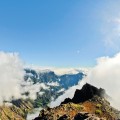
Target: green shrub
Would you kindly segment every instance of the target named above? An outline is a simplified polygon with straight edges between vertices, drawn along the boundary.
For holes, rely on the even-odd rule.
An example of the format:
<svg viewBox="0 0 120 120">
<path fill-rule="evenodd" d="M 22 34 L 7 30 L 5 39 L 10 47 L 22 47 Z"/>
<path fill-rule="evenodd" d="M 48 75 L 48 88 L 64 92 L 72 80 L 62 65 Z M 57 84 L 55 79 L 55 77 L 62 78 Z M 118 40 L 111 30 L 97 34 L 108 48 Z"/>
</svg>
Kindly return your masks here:
<svg viewBox="0 0 120 120">
<path fill-rule="evenodd" d="M 99 109 L 103 106 L 101 104 L 97 104 L 96 107 L 97 108 Z"/>
<path fill-rule="evenodd" d="M 101 115 L 102 113 L 102 111 L 98 109 L 95 111 L 95 114 Z"/>
<path fill-rule="evenodd" d="M 72 106 L 76 108 L 78 110 L 83 110 L 84 107 L 82 105 L 78 104 L 72 104 Z"/>
</svg>

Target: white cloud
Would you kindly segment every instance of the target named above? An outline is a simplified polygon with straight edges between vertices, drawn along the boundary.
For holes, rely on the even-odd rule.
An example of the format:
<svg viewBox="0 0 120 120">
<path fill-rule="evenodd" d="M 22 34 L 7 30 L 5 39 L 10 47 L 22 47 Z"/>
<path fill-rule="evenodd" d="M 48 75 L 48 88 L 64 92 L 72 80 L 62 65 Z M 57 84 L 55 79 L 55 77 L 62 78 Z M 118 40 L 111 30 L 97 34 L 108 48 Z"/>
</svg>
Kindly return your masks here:
<svg viewBox="0 0 120 120">
<path fill-rule="evenodd" d="M 43 108 L 38 108 L 40 109 L 34 109 L 33 113 L 28 113 L 27 116 L 26 120 L 32 120 L 37 117 L 39 116 L 40 110 Z"/>
<path fill-rule="evenodd" d="M 88 72 L 90 68 L 53 68 L 52 70 L 58 75 L 71 74 L 76 74 L 80 72 L 82 72 L 86 74 L 88 73 L 86 72 Z"/>
<path fill-rule="evenodd" d="M 26 68 L 29 68 L 30 70 L 30 68 L 35 70 L 39 73 L 40 72 L 48 72 L 53 71 L 56 72 L 54 73 L 58 75 L 71 74 L 76 74 L 80 72 L 87 73 L 88 72 L 90 68 L 81 68 L 83 67 L 79 68 L 61 68 L 51 67 L 47 67 L 37 66 L 31 65 L 33 66 L 26 66 Z"/>
<path fill-rule="evenodd" d="M 66 90 L 63 88 L 61 89 L 56 93 L 64 92 Z"/>
<path fill-rule="evenodd" d="M 27 98 L 28 97 L 34 100 L 35 98 L 36 100 L 37 94 L 35 93 L 39 93 L 39 95 L 42 95 L 43 93 L 39 91 L 42 89 L 48 89 L 50 88 L 43 83 L 39 83 L 33 84 L 33 81 L 29 80 L 27 81 L 22 82 L 22 86 L 23 86 L 21 90 L 22 93 L 29 92 L 29 94 L 30 95 L 26 96 L 25 95 L 21 97 Z"/>
<path fill-rule="evenodd" d="M 50 86 L 59 86 L 59 83 L 57 82 L 48 82 L 47 85 Z"/>
<path fill-rule="evenodd" d="M 43 91 L 39 92 L 40 97 L 41 96 L 46 92 L 41 92 Z"/>
<path fill-rule="evenodd" d="M 10 100 L 11 97 L 14 96 L 14 98 L 18 98 L 22 95 L 21 94 L 20 84 L 24 77 L 23 65 L 17 53 L 10 53 L 0 52 L 0 103 L 1 105 L 3 101 L 6 100 Z"/>
<path fill-rule="evenodd" d="M 3 105 L 8 106 L 13 106 L 13 104 L 9 102 L 7 102 Z"/>
<path fill-rule="evenodd" d="M 79 72 L 74 68 L 54 68 L 53 70 L 57 75 L 70 74 L 77 74 Z"/>
<path fill-rule="evenodd" d="M 77 89 L 81 89 L 84 84 L 86 83 L 86 79 L 84 78 L 83 80 L 78 83 L 79 84 L 71 87 L 67 90 L 66 90 L 64 94 L 60 96 L 54 101 L 51 102 L 49 106 L 52 107 L 52 108 L 57 106 L 61 104 L 60 103 L 64 101 L 64 99 L 70 97 L 68 98 L 72 98 L 73 97 L 76 90 Z"/>
<path fill-rule="evenodd" d="M 91 84 L 95 85 L 95 86 L 104 88 L 109 95 L 113 98 L 112 105 L 113 105 L 118 108 L 120 109 L 120 101 L 119 103 L 120 97 L 120 53 L 117 54 L 113 57 L 102 57 L 97 60 L 98 62 L 96 66 L 90 71 L 87 77 L 87 79 L 89 79 Z"/>
<path fill-rule="evenodd" d="M 29 92 L 29 97 L 33 99 L 37 98 L 36 97 L 36 94 L 38 91 L 39 93 L 41 88 L 45 89 L 49 89 L 50 88 L 43 83 L 41 83 L 33 84 L 33 83 L 29 77 L 28 81 L 24 81 L 24 76 L 25 74 L 23 64 L 17 53 L 12 53 L 0 52 L 0 104 L 2 104 L 4 100 L 9 101 L 10 101 L 13 96 L 15 100 L 16 99 L 21 98 L 21 97 L 26 98 L 25 96 L 21 95 L 22 93 Z"/>
<path fill-rule="evenodd" d="M 101 10 L 102 14 L 101 19 L 102 17 L 102 24 L 103 24 L 102 26 L 103 38 L 106 48 L 111 50 L 111 49 L 116 52 L 118 52 L 120 49 L 120 14 L 119 10 L 120 12 L 120 6 L 119 8 L 120 1 L 112 1 L 108 3 L 107 6 L 108 7 L 106 7 Z"/>
<path fill-rule="evenodd" d="M 108 24 L 108 28 L 106 28 L 106 30 L 104 34 L 105 36 L 105 44 L 107 47 L 114 48 L 116 50 L 120 50 L 120 46 L 119 48 L 120 42 L 120 18 L 114 18 L 114 19 L 109 21 Z"/>
</svg>

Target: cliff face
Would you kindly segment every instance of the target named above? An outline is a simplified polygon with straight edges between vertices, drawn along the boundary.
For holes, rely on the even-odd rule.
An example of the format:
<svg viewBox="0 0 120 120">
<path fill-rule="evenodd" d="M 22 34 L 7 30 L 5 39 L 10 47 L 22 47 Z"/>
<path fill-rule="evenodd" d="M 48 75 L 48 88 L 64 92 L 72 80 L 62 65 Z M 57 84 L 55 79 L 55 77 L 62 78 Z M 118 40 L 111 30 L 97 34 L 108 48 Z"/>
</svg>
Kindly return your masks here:
<svg viewBox="0 0 120 120">
<path fill-rule="evenodd" d="M 26 118 L 27 113 L 33 109 L 33 107 L 30 101 L 24 100 L 20 99 L 22 100 L 14 100 L 12 104 L 13 105 L 7 106 L 9 105 L 4 105 L 0 106 L 0 120 L 25 120 Z"/>
<path fill-rule="evenodd" d="M 60 106 L 53 108 L 49 108 L 45 109 L 40 112 L 39 117 L 35 118 L 35 120 L 118 120 L 120 117 L 120 112 L 112 107 L 111 107 L 109 102 L 106 99 L 107 96 L 104 89 L 99 89 L 89 84 L 85 84 L 81 90 L 76 90 L 76 91 L 73 98 L 72 99 L 68 98 L 63 102 L 62 102 Z"/>
<path fill-rule="evenodd" d="M 8 106 L 1 106 L 0 109 L 0 119 L 3 120 L 25 120 L 25 115 L 23 111 L 19 108 L 15 106 L 10 106 L 12 107 Z"/>
</svg>

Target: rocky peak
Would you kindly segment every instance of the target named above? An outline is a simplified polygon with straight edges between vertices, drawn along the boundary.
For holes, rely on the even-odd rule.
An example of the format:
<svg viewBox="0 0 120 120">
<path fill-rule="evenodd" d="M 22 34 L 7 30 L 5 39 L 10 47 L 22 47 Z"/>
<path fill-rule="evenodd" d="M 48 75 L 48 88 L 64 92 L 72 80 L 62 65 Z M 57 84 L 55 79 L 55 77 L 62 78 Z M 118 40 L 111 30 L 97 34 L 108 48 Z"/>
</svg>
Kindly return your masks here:
<svg viewBox="0 0 120 120">
<path fill-rule="evenodd" d="M 120 112 L 112 107 L 111 107 L 109 102 L 105 99 L 107 95 L 106 96 L 105 90 L 101 88 L 97 88 L 87 83 L 81 88 L 83 89 L 79 90 L 77 89 L 75 93 L 73 98 L 72 99 L 68 98 L 60 105 L 56 107 L 42 110 L 41 111 L 39 115 L 35 120 L 119 120 L 120 118 Z"/>
<path fill-rule="evenodd" d="M 96 95 L 100 97 L 104 97 L 107 96 L 104 89 L 100 88 L 98 90 L 98 88 L 91 85 L 87 83 L 82 87 L 82 89 L 81 90 L 77 89 L 76 90 L 73 98 L 72 99 L 68 98 L 67 98 L 60 104 L 65 104 L 71 102 L 76 103 L 80 103 L 88 100 L 92 98 Z"/>
</svg>

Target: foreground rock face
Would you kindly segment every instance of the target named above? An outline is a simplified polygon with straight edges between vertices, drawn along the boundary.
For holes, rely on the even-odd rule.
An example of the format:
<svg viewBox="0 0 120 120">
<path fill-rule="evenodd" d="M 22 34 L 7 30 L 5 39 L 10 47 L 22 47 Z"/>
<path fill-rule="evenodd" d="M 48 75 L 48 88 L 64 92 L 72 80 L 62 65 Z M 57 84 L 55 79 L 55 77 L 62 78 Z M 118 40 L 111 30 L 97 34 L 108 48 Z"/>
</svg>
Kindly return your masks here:
<svg viewBox="0 0 120 120">
<path fill-rule="evenodd" d="M 89 84 L 85 84 L 81 90 L 76 90 L 76 91 L 73 98 L 72 99 L 68 98 L 63 102 L 62 102 L 60 106 L 53 108 L 49 108 L 45 109 L 40 112 L 39 117 L 38 117 L 33 120 L 119 120 L 120 116 L 120 112 L 112 107 L 111 107 L 109 102 L 106 99 L 106 97 L 108 97 L 105 92 L 106 91 L 100 88 L 101 89 L 99 89 Z"/>
<path fill-rule="evenodd" d="M 27 113 L 33 109 L 33 107 L 31 103 L 32 102 L 30 102 L 26 100 L 18 99 L 20 100 L 14 100 L 12 104 L 12 105 L 9 106 L 4 104 L 5 105 L 0 106 L 0 120 L 25 120 L 26 118 Z"/>
</svg>

